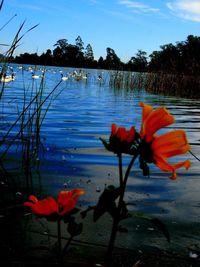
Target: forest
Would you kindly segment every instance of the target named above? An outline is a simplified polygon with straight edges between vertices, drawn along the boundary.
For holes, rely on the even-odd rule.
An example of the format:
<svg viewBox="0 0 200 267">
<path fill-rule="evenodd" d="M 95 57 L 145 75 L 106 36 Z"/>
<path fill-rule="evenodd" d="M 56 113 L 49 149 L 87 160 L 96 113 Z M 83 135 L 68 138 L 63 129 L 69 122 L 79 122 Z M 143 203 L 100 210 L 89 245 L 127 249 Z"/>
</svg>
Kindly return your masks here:
<svg viewBox="0 0 200 267">
<path fill-rule="evenodd" d="M 176 44 L 168 43 L 170 44 L 161 45 L 159 51 L 154 51 L 149 55 L 144 51 L 139 49 L 135 55 L 131 57 L 129 61 L 124 63 L 120 59 L 113 49 L 109 47 L 106 48 L 106 56 L 104 59 L 101 55 L 98 60 L 95 60 L 92 46 L 88 43 L 84 48 L 84 42 L 80 36 L 76 37 L 75 44 L 70 44 L 67 39 L 61 39 L 56 42 L 53 50 L 48 49 L 40 55 L 36 53 L 30 54 L 26 52 L 15 57 L 13 57 L 11 61 L 16 63 L 25 64 L 47 65 L 51 66 L 74 67 L 96 68 L 103 69 L 121 70 L 139 72 L 151 72 L 170 74 L 192 75 L 193 76 L 199 75 L 200 69 L 200 37 L 191 35 L 189 35 L 185 41 L 177 42 Z"/>
</svg>

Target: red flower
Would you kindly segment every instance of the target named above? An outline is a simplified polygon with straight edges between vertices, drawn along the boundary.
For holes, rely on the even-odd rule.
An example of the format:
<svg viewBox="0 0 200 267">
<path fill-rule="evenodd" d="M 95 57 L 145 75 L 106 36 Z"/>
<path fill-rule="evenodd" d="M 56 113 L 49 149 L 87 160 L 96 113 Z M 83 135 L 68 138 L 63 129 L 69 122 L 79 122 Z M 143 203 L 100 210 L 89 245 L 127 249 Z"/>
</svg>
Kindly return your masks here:
<svg viewBox="0 0 200 267">
<path fill-rule="evenodd" d="M 175 164 L 170 164 L 167 160 L 171 157 L 178 155 L 183 154 L 189 151 L 190 147 L 188 143 L 186 135 L 183 130 L 177 130 L 169 132 L 160 136 L 154 135 L 158 130 L 162 128 L 172 124 L 175 120 L 174 118 L 165 108 L 161 107 L 154 110 L 151 106 L 140 102 L 140 106 L 143 108 L 142 115 L 142 125 L 140 135 L 142 140 L 142 144 L 141 159 L 149 163 L 153 163 L 158 166 L 162 170 L 168 172 L 172 171 L 171 179 L 176 179 L 176 169 L 184 166 L 187 170 L 191 165 L 189 160 L 182 161 Z"/>
<path fill-rule="evenodd" d="M 116 124 L 112 124 L 111 129 L 111 131 L 110 142 L 114 142 L 117 138 L 118 141 L 122 143 L 125 142 L 128 144 L 132 144 L 133 140 L 134 142 L 135 134 L 135 129 L 136 128 L 132 127 L 131 128 L 129 131 L 127 130 L 123 127 L 117 127 L 117 125 Z"/>
<path fill-rule="evenodd" d="M 108 144 L 105 140 L 101 139 L 107 149 L 117 154 L 124 153 L 129 154 L 133 154 L 134 147 L 133 147 L 136 136 L 136 132 L 134 127 L 131 127 L 130 130 L 125 130 L 127 129 L 123 127 L 119 127 L 115 124 L 112 124 L 111 129 L 111 133 Z"/>
<path fill-rule="evenodd" d="M 57 201 L 52 197 L 50 196 L 42 200 L 38 200 L 34 195 L 30 195 L 29 197 L 29 201 L 25 202 L 24 205 L 30 208 L 32 212 L 33 213 L 39 216 L 47 216 L 56 215 L 59 217 L 61 217 L 67 214 L 74 209 L 79 196 L 85 193 L 84 190 L 80 189 L 74 189 L 70 191 L 63 191 L 59 192 Z"/>
</svg>

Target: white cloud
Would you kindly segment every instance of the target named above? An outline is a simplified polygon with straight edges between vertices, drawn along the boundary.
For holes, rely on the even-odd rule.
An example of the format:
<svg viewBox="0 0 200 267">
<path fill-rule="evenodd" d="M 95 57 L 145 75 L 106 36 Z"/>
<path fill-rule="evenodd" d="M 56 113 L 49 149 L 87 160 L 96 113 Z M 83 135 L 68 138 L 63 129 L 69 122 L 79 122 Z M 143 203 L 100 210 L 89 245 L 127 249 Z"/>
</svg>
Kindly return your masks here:
<svg viewBox="0 0 200 267">
<path fill-rule="evenodd" d="M 133 20 L 133 16 L 131 15 L 127 15 L 121 12 L 110 10 L 102 9 L 105 13 L 115 17 L 117 17 L 124 20 L 128 21 L 132 21 Z"/>
<path fill-rule="evenodd" d="M 130 0 L 120 0 L 119 3 L 120 4 L 125 6 L 126 7 L 131 9 L 131 11 L 139 13 L 144 13 L 157 12 L 160 10 L 157 8 L 153 8 L 147 5 L 140 2 L 138 2 Z"/>
<path fill-rule="evenodd" d="M 172 10 L 175 14 L 182 18 L 193 21 L 200 22 L 200 1 L 194 0 L 175 0 L 177 1 L 169 2 L 166 4 L 168 8 Z"/>
</svg>

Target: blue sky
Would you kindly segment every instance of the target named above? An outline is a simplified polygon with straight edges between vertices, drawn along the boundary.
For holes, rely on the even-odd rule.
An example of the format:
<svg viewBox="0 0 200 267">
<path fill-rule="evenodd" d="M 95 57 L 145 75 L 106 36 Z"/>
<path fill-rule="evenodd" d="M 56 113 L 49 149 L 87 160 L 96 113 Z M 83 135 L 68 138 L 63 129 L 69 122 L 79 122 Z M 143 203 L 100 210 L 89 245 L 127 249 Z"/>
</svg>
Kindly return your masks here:
<svg viewBox="0 0 200 267">
<path fill-rule="evenodd" d="M 0 28 L 16 14 L 9 24 L 1 30 L 1 44 L 10 44 L 21 23 L 26 19 L 25 25 L 23 29 L 23 33 L 31 27 L 39 23 L 39 26 L 25 35 L 16 51 L 16 54 L 27 52 L 40 54 L 48 49 L 54 50 L 54 45 L 58 40 L 63 38 L 67 39 L 70 44 L 75 44 L 75 40 L 79 34 L 84 42 L 85 48 L 88 43 L 91 43 L 96 60 L 101 56 L 106 57 L 106 48 L 109 47 L 113 49 L 123 62 L 127 62 L 130 58 L 136 54 L 139 49 L 146 51 L 148 55 L 160 49 L 160 45 L 171 43 L 175 44 L 180 41 L 185 41 L 189 34 L 200 36 L 200 0 L 143 0 L 139 1 L 127 0 L 28 0 L 5 0 L 2 10 L 0 12 L 1 19 Z M 0 53 L 5 52 L 5 47 L 0 46 Z"/>
</svg>

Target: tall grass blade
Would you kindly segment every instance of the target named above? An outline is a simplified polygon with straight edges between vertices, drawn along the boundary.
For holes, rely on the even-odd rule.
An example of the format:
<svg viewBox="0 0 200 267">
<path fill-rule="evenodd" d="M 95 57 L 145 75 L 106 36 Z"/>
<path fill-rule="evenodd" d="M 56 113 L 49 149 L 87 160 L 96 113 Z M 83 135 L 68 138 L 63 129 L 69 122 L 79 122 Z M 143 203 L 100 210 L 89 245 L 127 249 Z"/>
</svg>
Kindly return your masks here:
<svg viewBox="0 0 200 267">
<path fill-rule="evenodd" d="M 0 9 L 1 11 L 4 1 L 5 0 L 2 0 L 0 4 Z"/>
<path fill-rule="evenodd" d="M 60 81 L 53 89 L 45 98 L 39 105 L 33 113 L 34 114 L 31 114 L 27 122 L 22 125 L 19 132 L 15 135 L 4 151 L 0 157 L 0 160 L 2 160 L 5 156 L 12 145 L 15 141 L 20 135 L 22 130 L 27 126 L 34 117 L 36 113 L 40 110 L 43 105 L 55 91 L 59 86 L 62 82 L 62 80 L 60 80 Z M 0 145 L 3 145 L 5 142 L 10 132 L 17 123 L 28 109 L 33 103 L 39 95 L 40 93 L 40 91 L 38 91 L 38 93 L 36 95 L 26 107 L 22 112 L 20 115 L 7 132 L 6 134 L 2 139 Z"/>
<path fill-rule="evenodd" d="M 17 15 L 16 14 L 12 16 L 0 29 L 0 31 L 8 25 Z"/>
</svg>

